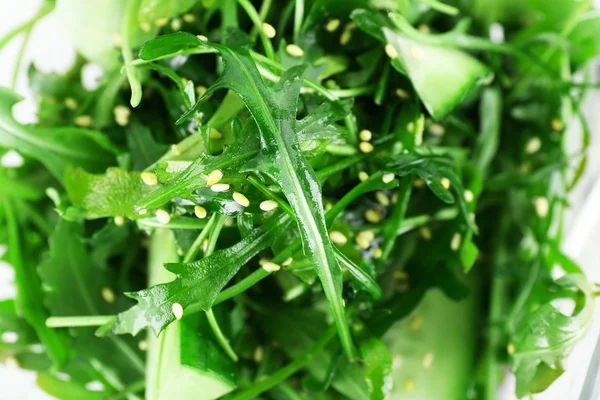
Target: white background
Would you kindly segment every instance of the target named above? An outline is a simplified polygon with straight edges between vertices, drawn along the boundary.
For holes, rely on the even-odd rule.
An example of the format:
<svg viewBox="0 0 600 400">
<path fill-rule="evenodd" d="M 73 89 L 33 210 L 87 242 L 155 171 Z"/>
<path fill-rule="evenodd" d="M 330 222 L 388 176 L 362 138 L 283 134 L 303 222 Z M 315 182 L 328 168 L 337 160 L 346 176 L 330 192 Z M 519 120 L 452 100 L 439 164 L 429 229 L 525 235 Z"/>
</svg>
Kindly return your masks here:
<svg viewBox="0 0 600 400">
<path fill-rule="evenodd" d="M 570 200 L 573 207 L 566 232 L 565 251 L 583 267 L 592 281 L 600 282 L 599 254 L 600 234 L 600 141 L 597 137 L 600 130 L 600 116 L 597 111 L 600 98 L 597 91 L 588 102 L 585 110 L 594 136 L 590 153 L 590 164 L 582 182 L 573 193 Z M 28 98 L 27 85 L 24 72 L 29 62 L 33 61 L 42 71 L 61 71 L 68 67 L 74 59 L 74 51 L 68 40 L 61 33 L 54 18 L 50 14 L 33 31 L 22 65 L 21 74 L 16 91 Z M 600 329 L 600 307 L 597 307 L 596 318 L 589 334 L 575 350 L 573 356 L 568 362 L 567 371 L 544 395 L 536 396 L 536 400 L 568 400 L 578 398 Z M 37 400 L 50 398 L 35 387 L 35 378 L 34 374 L 0 365 L 0 388 L 2 398 L 6 400 Z M 36 12 L 41 0 L 0 0 L 0 37 Z M 22 42 L 20 37 L 7 45 L 0 53 L 0 86 L 10 86 L 16 57 Z M 14 295 L 12 270 L 5 265 L 0 265 L 0 299 Z M 26 101 L 14 111 L 22 122 L 30 122 L 36 113 L 32 101 Z M 501 389 L 504 399 L 512 399 L 512 379 L 508 378 Z M 572 127 L 573 137 L 577 137 L 576 127 Z"/>
</svg>

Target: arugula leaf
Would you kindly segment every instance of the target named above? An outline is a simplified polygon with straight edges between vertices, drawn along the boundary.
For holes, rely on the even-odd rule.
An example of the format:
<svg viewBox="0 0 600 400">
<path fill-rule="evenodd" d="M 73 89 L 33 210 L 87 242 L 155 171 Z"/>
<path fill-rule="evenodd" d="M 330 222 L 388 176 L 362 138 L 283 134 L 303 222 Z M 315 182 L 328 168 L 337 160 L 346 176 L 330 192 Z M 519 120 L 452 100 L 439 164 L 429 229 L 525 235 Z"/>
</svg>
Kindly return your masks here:
<svg viewBox="0 0 600 400">
<path fill-rule="evenodd" d="M 138 16 L 140 23 L 146 23 L 153 24 L 161 18 L 167 18 L 181 14 L 187 11 L 196 4 L 199 0 L 142 0 L 139 9 L 140 10 Z"/>
<path fill-rule="evenodd" d="M 18 148 L 20 153 L 37 160 L 44 164 L 57 179 L 62 180 L 66 165 L 78 166 L 92 172 L 99 172 L 115 162 L 114 150 L 108 139 L 98 132 L 89 130 L 70 127 L 46 129 L 24 126 L 15 121 L 12 116 L 12 107 L 21 100 L 20 96 L 6 88 L 0 88 L 0 146 L 11 148 Z"/>
<path fill-rule="evenodd" d="M 365 375 L 369 389 L 370 399 L 375 400 L 383 400 L 391 391 L 393 384 L 391 375 L 392 373 L 392 360 L 387 347 L 380 339 L 370 338 L 360 343 L 360 348 L 366 367 Z"/>
</svg>

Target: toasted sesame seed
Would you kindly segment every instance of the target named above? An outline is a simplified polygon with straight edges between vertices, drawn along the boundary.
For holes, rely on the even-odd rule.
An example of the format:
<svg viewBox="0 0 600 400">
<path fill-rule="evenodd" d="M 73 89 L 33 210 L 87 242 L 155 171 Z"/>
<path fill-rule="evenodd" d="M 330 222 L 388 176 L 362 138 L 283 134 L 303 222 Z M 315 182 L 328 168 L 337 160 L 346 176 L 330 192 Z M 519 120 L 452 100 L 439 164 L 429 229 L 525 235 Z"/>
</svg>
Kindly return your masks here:
<svg viewBox="0 0 600 400">
<path fill-rule="evenodd" d="M 333 242 L 340 245 L 344 245 L 346 244 L 348 239 L 347 238 L 342 232 L 338 231 L 330 231 L 329 233 L 329 237 L 331 240 Z"/>
<path fill-rule="evenodd" d="M 378 247 L 373 250 L 373 254 L 372 254 L 374 259 L 380 259 L 382 257 L 383 253 L 381 248 Z"/>
<path fill-rule="evenodd" d="M 167 224 L 169 223 L 171 219 L 171 215 L 166 211 L 162 209 L 157 209 L 155 213 L 157 218 L 159 222 L 163 224 Z"/>
<path fill-rule="evenodd" d="M 93 121 L 92 120 L 91 116 L 87 115 L 80 115 L 74 119 L 74 123 L 76 126 L 83 127 L 87 127 L 91 126 Z"/>
<path fill-rule="evenodd" d="M 207 37 L 204 35 L 196 35 L 196 37 L 200 40 L 204 42 L 208 42 L 209 41 Z"/>
<path fill-rule="evenodd" d="M 72 98 L 70 97 L 66 97 L 64 100 L 65 105 L 68 109 L 75 110 L 78 106 L 77 102 Z"/>
<path fill-rule="evenodd" d="M 141 215 L 146 215 L 148 211 L 147 209 L 139 209 L 138 214 Z"/>
<path fill-rule="evenodd" d="M 444 178 L 441 179 L 440 182 L 445 189 L 449 189 L 450 187 L 451 181 L 450 183 L 449 179 L 444 177 Z"/>
<path fill-rule="evenodd" d="M 371 231 L 361 231 L 356 235 L 355 240 L 356 244 L 361 248 L 365 250 L 369 248 L 371 244 L 374 239 L 374 233 Z"/>
<path fill-rule="evenodd" d="M 262 265 L 262 267 L 265 271 L 270 272 L 276 272 L 280 270 L 281 269 L 280 265 L 277 264 L 269 261 L 265 261 Z"/>
<path fill-rule="evenodd" d="M 215 184 L 210 186 L 210 187 L 213 192 L 224 192 L 230 189 L 230 185 L 228 184 L 224 184 L 218 183 L 220 184 Z"/>
<path fill-rule="evenodd" d="M 413 56 L 418 60 L 422 60 L 424 56 L 422 52 L 418 47 L 414 46 L 410 46 L 410 50 Z"/>
<path fill-rule="evenodd" d="M 395 178 L 395 175 L 392 173 L 386 173 L 388 174 L 384 174 L 382 178 L 383 183 L 388 184 L 392 182 Z"/>
<path fill-rule="evenodd" d="M 365 211 L 364 215 L 366 220 L 371 223 L 379 223 L 380 221 L 380 214 L 378 211 L 378 210 L 369 209 Z"/>
<path fill-rule="evenodd" d="M 158 184 L 157 176 L 152 172 L 146 171 L 140 172 L 140 176 L 142 180 L 146 185 L 153 186 Z"/>
<path fill-rule="evenodd" d="M 422 365 L 422 366 L 427 369 L 430 368 L 433 362 L 434 358 L 434 354 L 431 352 L 426 352 L 423 358 Z"/>
<path fill-rule="evenodd" d="M 513 355 L 514 354 L 516 350 L 516 346 L 512 343 L 509 343 L 507 347 L 507 351 L 509 355 Z"/>
<path fill-rule="evenodd" d="M 412 392 L 415 390 L 416 386 L 414 380 L 410 379 L 406 379 L 403 384 L 403 388 L 405 392 Z"/>
<path fill-rule="evenodd" d="M 462 235 L 458 232 L 456 232 L 452 237 L 451 241 L 450 246 L 453 251 L 455 251 L 459 249 L 462 243 Z"/>
<path fill-rule="evenodd" d="M 265 35 L 269 38 L 271 39 L 275 37 L 276 35 L 276 29 L 270 24 L 266 22 L 263 22 L 262 25 L 262 30 Z"/>
<path fill-rule="evenodd" d="M 367 142 L 371 140 L 372 138 L 372 132 L 369 130 L 365 129 L 361 131 L 360 130 L 359 136 L 362 141 L 366 141 Z"/>
<path fill-rule="evenodd" d="M 362 141 L 359 145 L 359 148 L 361 152 L 365 153 L 369 153 L 373 151 L 374 150 L 374 146 L 371 143 Z"/>
<path fill-rule="evenodd" d="M 166 17 L 161 17 L 154 21 L 154 24 L 158 27 L 162 27 L 166 25 L 168 23 L 169 19 Z"/>
<path fill-rule="evenodd" d="M 369 174 L 368 173 L 364 171 L 360 171 L 358 175 L 359 180 L 362 182 L 368 179 L 369 178 Z"/>
<path fill-rule="evenodd" d="M 144 22 L 140 24 L 140 26 L 143 32 L 150 33 L 152 31 L 152 27 L 148 22 Z"/>
<path fill-rule="evenodd" d="M 302 48 L 295 44 L 288 44 L 286 47 L 286 52 L 293 57 L 302 57 L 304 54 L 304 52 Z"/>
<path fill-rule="evenodd" d="M 116 298 L 115 294 L 111 288 L 107 287 L 103 287 L 101 290 L 101 295 L 103 299 L 106 303 L 114 303 L 114 302 Z"/>
<path fill-rule="evenodd" d="M 266 201 L 262 201 L 259 206 L 260 209 L 266 212 L 271 211 L 275 209 L 279 206 L 277 202 L 273 200 L 264 200 Z"/>
<path fill-rule="evenodd" d="M 533 154 L 540 150 L 540 149 L 542 145 L 541 139 L 539 137 L 535 136 L 528 141 L 525 147 L 526 152 L 529 154 Z"/>
<path fill-rule="evenodd" d="M 174 18 L 171 22 L 171 29 L 174 31 L 178 31 L 181 29 L 181 25 L 182 25 L 181 19 L 177 18 Z"/>
<path fill-rule="evenodd" d="M 338 19 L 333 19 L 329 21 L 328 22 L 326 25 L 326 30 L 329 32 L 333 32 L 337 30 L 339 28 L 340 24 L 340 20 Z"/>
<path fill-rule="evenodd" d="M 282 266 L 288 266 L 292 264 L 293 260 L 293 258 L 292 257 L 288 257 L 287 259 L 283 261 Z"/>
<path fill-rule="evenodd" d="M 464 191 L 464 197 L 467 202 L 472 202 L 474 198 L 474 195 L 472 191 L 467 189 L 467 190 Z"/>
<path fill-rule="evenodd" d="M 444 126 L 440 124 L 436 123 L 431 123 L 428 128 L 429 133 L 430 133 L 435 136 L 439 137 L 444 135 L 446 131 Z"/>
<path fill-rule="evenodd" d="M 149 344 L 147 340 L 143 339 L 138 342 L 138 348 L 142 351 L 147 351 L 149 347 Z"/>
<path fill-rule="evenodd" d="M 115 216 L 113 220 L 114 224 L 117 226 L 123 226 L 125 222 L 125 220 L 123 216 Z"/>
<path fill-rule="evenodd" d="M 187 23 L 191 23 L 195 21 L 195 19 L 196 19 L 194 15 L 189 13 L 187 13 L 182 16 L 183 21 Z"/>
<path fill-rule="evenodd" d="M 536 213 L 538 217 L 542 218 L 546 217 L 549 211 L 549 202 L 547 198 L 545 197 L 536 197 L 535 200 L 535 207 Z"/>
<path fill-rule="evenodd" d="M 381 205 L 385 207 L 389 206 L 390 202 L 390 200 L 386 193 L 382 191 L 377 191 L 375 194 L 377 200 Z"/>
<path fill-rule="evenodd" d="M 211 186 L 218 183 L 222 178 L 223 176 L 222 170 L 216 169 L 210 173 L 207 179 L 207 186 Z"/>
<path fill-rule="evenodd" d="M 234 192 L 232 196 L 235 202 L 243 207 L 248 207 L 250 204 L 250 202 L 247 197 L 243 194 L 238 192 Z"/>
<path fill-rule="evenodd" d="M 119 126 L 123 126 L 123 127 L 128 125 L 131 113 L 131 109 L 123 105 L 117 105 L 113 110 L 114 117 L 116 122 Z"/>
<path fill-rule="evenodd" d="M 256 363 L 260 363 L 263 359 L 263 353 L 264 355 L 263 347 L 261 346 L 257 346 L 255 350 L 253 355 L 253 359 Z"/>
<path fill-rule="evenodd" d="M 561 131 L 564 129 L 564 125 L 562 121 L 561 120 L 557 118 L 553 118 L 551 121 L 551 128 L 555 131 Z"/>
<path fill-rule="evenodd" d="M 396 49 L 391 43 L 387 43 L 385 46 L 385 51 L 389 58 L 394 59 L 398 57 L 399 55 Z"/>
<path fill-rule="evenodd" d="M 172 311 L 174 315 L 177 320 L 181 320 L 183 316 L 183 308 L 181 304 L 179 303 L 173 303 L 172 306 Z"/>
<path fill-rule="evenodd" d="M 194 208 L 194 213 L 197 218 L 202 219 L 206 217 L 207 215 L 207 210 L 203 207 L 199 205 L 196 205 Z"/>
<path fill-rule="evenodd" d="M 421 327 L 423 323 L 423 317 L 419 315 L 415 315 L 410 321 L 409 324 L 409 328 L 414 331 L 418 331 Z"/>
<path fill-rule="evenodd" d="M 423 239 L 428 241 L 431 240 L 432 236 L 432 233 L 428 226 L 423 226 L 419 228 L 419 234 Z"/>
</svg>

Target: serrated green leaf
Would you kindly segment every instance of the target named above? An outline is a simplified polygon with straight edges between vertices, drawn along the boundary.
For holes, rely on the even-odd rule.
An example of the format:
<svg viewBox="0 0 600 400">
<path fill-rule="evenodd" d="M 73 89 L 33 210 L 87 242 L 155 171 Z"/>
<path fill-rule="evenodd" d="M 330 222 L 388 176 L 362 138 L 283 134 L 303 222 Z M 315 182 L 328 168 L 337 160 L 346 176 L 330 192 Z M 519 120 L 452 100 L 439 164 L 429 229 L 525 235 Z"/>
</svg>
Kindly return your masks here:
<svg viewBox="0 0 600 400">
<path fill-rule="evenodd" d="M 390 392 L 393 386 L 392 376 L 392 358 L 385 344 L 380 339 L 374 338 L 368 338 L 360 343 L 360 349 L 365 365 L 365 375 L 371 400 L 382 400 L 386 398 Z"/>
</svg>

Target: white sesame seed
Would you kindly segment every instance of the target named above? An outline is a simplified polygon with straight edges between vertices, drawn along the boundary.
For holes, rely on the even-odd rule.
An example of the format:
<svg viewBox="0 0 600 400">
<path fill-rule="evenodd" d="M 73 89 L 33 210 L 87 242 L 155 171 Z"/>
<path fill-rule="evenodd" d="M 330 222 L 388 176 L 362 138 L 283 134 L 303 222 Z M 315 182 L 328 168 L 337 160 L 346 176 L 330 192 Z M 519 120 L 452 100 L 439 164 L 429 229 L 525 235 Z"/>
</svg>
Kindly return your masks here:
<svg viewBox="0 0 600 400">
<path fill-rule="evenodd" d="M 389 206 L 390 202 L 390 200 L 386 193 L 385 193 L 381 191 L 377 191 L 375 194 L 377 200 L 381 205 L 385 207 Z"/>
<path fill-rule="evenodd" d="M 202 219 L 206 217 L 207 215 L 207 210 L 203 207 L 199 205 L 196 205 L 194 208 L 194 213 L 197 218 Z"/>
<path fill-rule="evenodd" d="M 364 214 L 367 221 L 371 223 L 379 223 L 380 221 L 380 215 L 378 211 L 377 210 L 369 209 L 367 210 L 366 210 Z"/>
<path fill-rule="evenodd" d="M 364 141 L 359 144 L 359 148 L 361 152 L 365 153 L 369 153 L 373 151 L 374 150 L 374 146 L 370 143 Z"/>
<path fill-rule="evenodd" d="M 392 173 L 388 173 L 383 175 L 382 180 L 385 184 L 389 184 L 390 183 L 395 179 L 395 175 Z"/>
<path fill-rule="evenodd" d="M 414 46 L 410 46 L 410 50 L 413 56 L 418 60 L 422 60 L 424 56 L 422 52 L 418 47 Z"/>
<path fill-rule="evenodd" d="M 144 22 L 140 24 L 140 27 L 144 32 L 149 33 L 153 30 L 152 29 L 151 25 L 147 22 Z"/>
<path fill-rule="evenodd" d="M 183 308 L 181 304 L 179 303 L 173 303 L 172 306 L 172 311 L 174 315 L 177 320 L 181 320 L 181 319 L 183 315 Z"/>
<path fill-rule="evenodd" d="M 367 142 L 371 140 L 372 138 L 372 132 L 369 130 L 365 129 L 361 131 L 360 130 L 359 136 L 361 140 Z"/>
<path fill-rule="evenodd" d="M 68 109 L 75 110 L 78 106 L 77 102 L 72 98 L 70 97 L 66 97 L 64 101 L 65 105 Z"/>
<path fill-rule="evenodd" d="M 147 209 L 139 209 L 138 212 L 139 215 L 146 215 L 148 211 Z"/>
<path fill-rule="evenodd" d="M 279 271 L 281 269 L 280 265 L 274 263 L 269 261 L 265 261 L 262 265 L 262 267 L 265 271 L 270 273 Z"/>
<path fill-rule="evenodd" d="M 402 363 L 402 357 L 399 355 L 397 354 L 392 357 L 392 370 L 396 370 L 401 367 Z"/>
<path fill-rule="evenodd" d="M 116 298 L 115 294 L 111 288 L 107 287 L 103 287 L 101 290 L 101 295 L 103 299 L 106 303 L 114 303 L 114 302 Z"/>
<path fill-rule="evenodd" d="M 276 29 L 270 24 L 266 22 L 263 22 L 262 25 L 262 30 L 265 35 L 269 38 L 271 39 L 275 37 L 276 35 Z"/>
<path fill-rule="evenodd" d="M 542 218 L 546 217 L 549 211 L 549 202 L 547 198 L 545 197 L 536 197 L 535 200 L 535 205 L 536 213 L 538 217 Z"/>
<path fill-rule="evenodd" d="M 171 152 L 176 156 L 182 155 L 181 154 L 182 152 L 180 147 L 176 144 L 172 144 L 171 147 Z"/>
<path fill-rule="evenodd" d="M 394 59 L 398 57 L 399 55 L 395 47 L 390 43 L 389 43 L 385 45 L 385 51 L 389 58 Z"/>
<path fill-rule="evenodd" d="M 444 177 L 444 178 L 441 179 L 440 182 L 445 189 L 449 189 L 451 184 L 451 183 L 449 179 Z"/>
<path fill-rule="evenodd" d="M 250 203 L 247 197 L 241 193 L 237 192 L 234 192 L 232 196 L 235 202 L 243 207 L 247 207 L 251 204 Z"/>
<path fill-rule="evenodd" d="M 373 250 L 373 254 L 372 254 L 374 259 L 380 259 L 382 257 L 383 253 L 381 248 L 378 247 Z"/>
<path fill-rule="evenodd" d="M 154 21 L 155 25 L 158 27 L 162 27 L 166 25 L 168 23 L 169 19 L 166 17 L 161 17 Z"/>
<path fill-rule="evenodd" d="M 360 171 L 358 175 L 359 180 L 362 182 L 368 179 L 369 178 L 369 174 L 364 171 Z"/>
<path fill-rule="evenodd" d="M 410 97 L 409 93 L 403 89 L 401 88 L 397 88 L 395 92 L 395 93 L 399 98 L 404 99 L 409 99 Z"/>
<path fill-rule="evenodd" d="M 412 132 L 414 129 L 415 125 L 413 121 L 412 121 L 408 123 L 406 128 L 408 132 Z"/>
<path fill-rule="evenodd" d="M 430 229 L 426 226 L 421 226 L 423 227 L 419 228 L 419 234 L 423 239 L 428 241 L 431 240 L 432 237 L 432 233 Z"/>
<path fill-rule="evenodd" d="M 467 190 L 464 191 L 464 197 L 467 202 L 472 202 L 474 198 L 474 195 L 472 191 L 467 189 Z"/>
<path fill-rule="evenodd" d="M 185 21 L 187 23 L 191 23 L 195 21 L 195 16 L 192 14 L 187 13 L 182 16 L 183 21 Z"/>
<path fill-rule="evenodd" d="M 264 200 L 266 201 L 262 201 L 259 206 L 261 210 L 266 211 L 271 211 L 275 209 L 279 206 L 277 202 L 273 200 Z"/>
<path fill-rule="evenodd" d="M 345 29 L 342 33 L 340 37 L 340 45 L 344 46 L 348 44 L 350 41 L 352 37 L 352 31 L 347 29 Z"/>
<path fill-rule="evenodd" d="M 329 21 L 328 22 L 326 25 L 326 30 L 329 32 L 333 32 L 337 30 L 339 28 L 340 24 L 340 20 L 338 19 L 333 19 Z"/>
<path fill-rule="evenodd" d="M 418 331 L 421 327 L 423 323 L 423 317 L 419 315 L 415 315 L 410 321 L 409 324 L 409 328 L 414 331 Z"/>
<path fill-rule="evenodd" d="M 414 380 L 410 379 L 406 379 L 403 385 L 404 392 L 412 392 L 415 390 L 416 386 Z"/>
<path fill-rule="evenodd" d="M 415 178 L 414 183 L 413 181 L 413 186 L 416 188 L 422 188 L 426 186 L 426 182 L 423 179 L 419 178 Z"/>
<path fill-rule="evenodd" d="M 302 48 L 295 44 L 288 44 L 286 47 L 286 52 L 293 57 L 302 57 L 304 54 L 304 52 Z"/>
<path fill-rule="evenodd" d="M 329 233 L 329 237 L 331 240 L 333 242 L 340 245 L 345 245 L 347 242 L 347 238 L 342 232 L 338 231 L 330 231 Z"/>
<path fill-rule="evenodd" d="M 551 126 L 554 131 L 561 131 L 564 129 L 564 125 L 562 121 L 561 120 L 557 118 L 553 118 L 551 121 Z"/>
<path fill-rule="evenodd" d="M 15 343 L 18 341 L 19 337 L 18 333 L 16 332 L 11 331 L 7 331 L 2 333 L 1 338 L 2 342 L 7 343 Z"/>
<path fill-rule="evenodd" d="M 178 31 L 181 29 L 181 25 L 182 25 L 181 19 L 177 18 L 174 18 L 171 22 L 171 29 L 174 31 Z"/>
<path fill-rule="evenodd" d="M 528 154 L 533 154 L 540 150 L 542 143 L 540 138 L 536 136 L 532 138 L 527 142 L 525 149 Z"/>
<path fill-rule="evenodd" d="M 206 238 L 203 240 L 202 247 L 202 251 L 205 253 L 207 249 L 208 245 L 208 238 Z"/>
<path fill-rule="evenodd" d="M 260 363 L 263 359 L 263 354 L 264 354 L 262 346 L 257 346 L 254 352 L 253 357 L 253 358 L 256 363 Z"/>
<path fill-rule="evenodd" d="M 201 85 L 201 86 L 196 87 L 196 93 L 198 97 L 202 97 L 206 92 L 209 89 L 205 86 Z M 211 128 L 211 132 L 212 130 L 214 128 Z"/>
<path fill-rule="evenodd" d="M 369 248 L 371 244 L 374 239 L 374 233 L 371 231 L 361 231 L 356 235 L 355 240 L 356 244 L 361 248 L 365 250 Z"/>
<path fill-rule="evenodd" d="M 143 339 L 138 342 L 138 348 L 142 351 L 147 351 L 149 347 L 149 344 L 147 340 Z"/>
<path fill-rule="evenodd" d="M 155 213 L 156 216 L 159 222 L 163 224 L 167 224 L 169 223 L 171 219 L 171 215 L 166 211 L 162 209 L 157 209 Z"/>
<path fill-rule="evenodd" d="M 128 125 L 131 113 L 131 109 L 123 105 L 117 105 L 114 109 L 113 111 L 115 120 L 118 125 L 123 127 Z"/>
<path fill-rule="evenodd" d="M 283 260 L 282 266 L 288 266 L 292 264 L 293 260 L 293 258 L 292 257 L 288 257 L 284 262 Z"/>
<path fill-rule="evenodd" d="M 444 135 L 446 130 L 444 126 L 440 124 L 436 123 L 431 123 L 428 128 L 429 133 L 430 133 L 435 136 L 439 137 Z"/>
<path fill-rule="evenodd" d="M 80 115 L 74 119 L 74 123 L 76 126 L 83 127 L 87 127 L 91 126 L 93 121 L 92 120 L 91 116 L 87 115 Z"/>
<path fill-rule="evenodd" d="M 228 184 L 222 184 L 218 183 L 220 184 L 215 184 L 210 186 L 211 190 L 214 192 L 224 192 L 230 189 L 230 185 Z"/>
<path fill-rule="evenodd" d="M 513 355 L 514 354 L 516 350 L 516 346 L 512 343 L 509 343 L 507 347 L 507 351 L 509 355 Z"/>
<path fill-rule="evenodd" d="M 125 221 L 124 217 L 122 216 L 115 216 L 113 220 L 114 224 L 119 227 L 124 225 Z"/>
<path fill-rule="evenodd" d="M 451 241 L 450 246 L 453 251 L 457 251 L 460 247 L 462 243 L 462 235 L 458 232 L 456 232 L 452 237 Z"/>
<path fill-rule="evenodd" d="M 434 354 L 432 352 L 428 352 L 424 355 L 422 363 L 423 367 L 427 369 L 430 368 L 433 362 L 434 358 Z"/>
<path fill-rule="evenodd" d="M 200 40 L 204 42 L 208 42 L 209 41 L 207 37 L 204 35 L 196 35 L 196 37 Z"/>
<path fill-rule="evenodd" d="M 229 217 L 225 221 L 225 227 L 230 227 L 234 225 L 234 219 Z"/>
<path fill-rule="evenodd" d="M 89 391 L 96 392 L 101 392 L 105 390 L 105 387 L 103 383 L 99 381 L 95 380 L 93 381 L 91 381 L 85 384 L 85 388 Z"/>
<path fill-rule="evenodd" d="M 158 184 L 158 181 L 156 175 L 152 172 L 145 171 L 140 173 L 140 176 L 142 180 L 145 184 L 149 186 L 153 186 Z"/>
<path fill-rule="evenodd" d="M 207 179 L 207 186 L 211 186 L 216 184 L 222 179 L 223 175 L 222 171 L 218 169 L 216 169 L 210 173 Z"/>
</svg>

